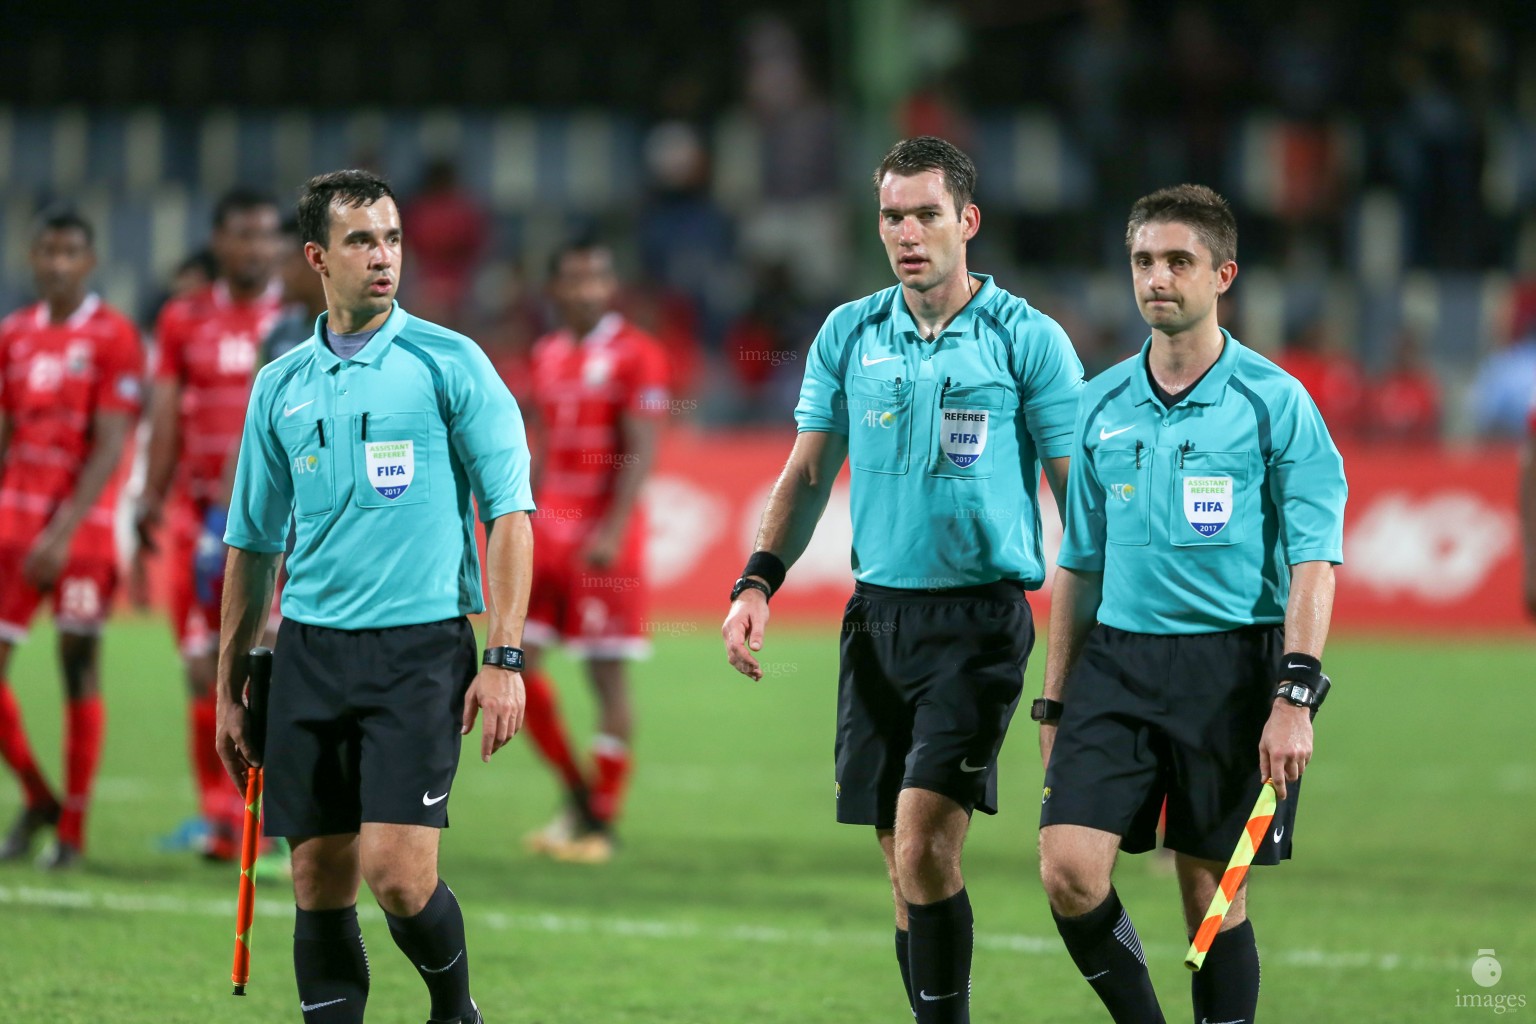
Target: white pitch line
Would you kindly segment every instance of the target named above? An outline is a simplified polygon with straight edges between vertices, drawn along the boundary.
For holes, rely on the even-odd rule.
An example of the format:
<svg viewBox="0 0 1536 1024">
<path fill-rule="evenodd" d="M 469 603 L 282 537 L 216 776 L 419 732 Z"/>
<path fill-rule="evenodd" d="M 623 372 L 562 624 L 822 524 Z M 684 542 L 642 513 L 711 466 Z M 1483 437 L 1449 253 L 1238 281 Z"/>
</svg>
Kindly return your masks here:
<svg viewBox="0 0 1536 1024">
<path fill-rule="evenodd" d="M 889 932 L 808 930 L 759 925 L 714 926 L 685 921 L 669 921 L 543 913 L 470 912 L 465 916 L 492 930 L 549 934 L 592 934 L 610 937 L 663 941 L 731 942 L 791 946 L 887 946 L 891 941 Z M 134 894 L 119 892 L 0 886 L 0 903 L 33 908 L 233 918 L 233 903 L 220 899 L 187 899 L 175 896 Z M 1295 949 L 1265 955 L 1266 962 L 1304 968 L 1393 971 L 1454 971 L 1467 969 L 1468 962 L 1458 958 L 1409 956 L 1394 952 L 1338 951 Z M 974 941 L 978 950 L 1035 956 L 1065 956 L 1059 937 L 979 933 Z M 291 902 L 257 899 L 255 911 L 258 917 L 291 919 L 293 910 Z M 1162 959 L 1181 958 L 1185 947 L 1151 946 L 1147 950 Z M 382 920 L 382 914 L 375 906 L 359 906 L 358 915 L 365 920 Z"/>
</svg>

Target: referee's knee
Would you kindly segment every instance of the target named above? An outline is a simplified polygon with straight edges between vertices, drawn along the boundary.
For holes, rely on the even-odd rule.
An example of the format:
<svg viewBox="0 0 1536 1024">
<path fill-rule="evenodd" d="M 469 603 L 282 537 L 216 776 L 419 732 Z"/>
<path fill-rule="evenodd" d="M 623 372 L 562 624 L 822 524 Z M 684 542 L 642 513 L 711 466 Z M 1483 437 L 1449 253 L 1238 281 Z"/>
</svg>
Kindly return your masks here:
<svg viewBox="0 0 1536 1024">
<path fill-rule="evenodd" d="M 1087 913 L 1102 903 L 1108 896 L 1111 884 L 1109 874 L 1087 860 L 1053 853 L 1047 844 L 1042 843 L 1040 870 L 1042 884 L 1052 909 L 1061 917 L 1074 917 Z"/>
</svg>

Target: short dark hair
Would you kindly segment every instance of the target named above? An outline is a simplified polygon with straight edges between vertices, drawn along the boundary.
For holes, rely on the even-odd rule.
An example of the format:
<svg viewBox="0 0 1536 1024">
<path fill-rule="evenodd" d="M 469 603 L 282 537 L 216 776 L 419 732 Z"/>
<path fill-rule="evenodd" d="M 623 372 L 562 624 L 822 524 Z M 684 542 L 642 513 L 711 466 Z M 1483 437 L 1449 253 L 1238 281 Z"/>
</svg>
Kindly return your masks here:
<svg viewBox="0 0 1536 1024">
<path fill-rule="evenodd" d="M 90 222 L 73 207 L 54 207 L 45 210 L 38 215 L 33 236 L 34 242 L 44 234 L 53 231 L 78 231 L 83 235 L 88 247 L 94 247 L 94 230 Z"/>
<path fill-rule="evenodd" d="M 553 250 L 549 259 L 548 272 L 551 281 L 561 273 L 565 259 L 571 255 L 601 251 L 611 254 L 612 248 L 595 229 L 585 228 L 570 235 Z"/>
<path fill-rule="evenodd" d="M 973 200 L 977 177 L 975 164 L 962 150 L 945 140 L 932 136 L 922 136 L 901 141 L 890 149 L 874 172 L 873 185 L 877 194 L 887 173 L 910 176 L 933 170 L 941 172 L 947 190 L 954 200 L 957 215 Z"/>
<path fill-rule="evenodd" d="M 275 209 L 278 205 L 277 199 L 271 193 L 249 186 L 236 186 L 223 194 L 215 205 L 213 216 L 213 226 L 220 229 L 231 215 L 270 207 Z"/>
<path fill-rule="evenodd" d="M 1236 221 L 1227 200 L 1206 185 L 1181 184 L 1156 191 L 1136 201 L 1129 216 L 1125 238 L 1127 250 L 1131 251 L 1135 232 L 1148 223 L 1180 223 L 1189 226 L 1210 252 L 1214 267 L 1236 259 L 1238 233 Z"/>
<path fill-rule="evenodd" d="M 358 207 L 371 205 L 385 197 L 394 198 L 394 193 L 386 180 L 370 171 L 358 169 L 349 169 L 331 172 L 310 178 L 301 189 L 297 212 L 297 220 L 301 240 L 306 243 L 313 242 L 324 248 L 328 246 L 332 204 L 338 202 L 345 206 Z"/>
</svg>

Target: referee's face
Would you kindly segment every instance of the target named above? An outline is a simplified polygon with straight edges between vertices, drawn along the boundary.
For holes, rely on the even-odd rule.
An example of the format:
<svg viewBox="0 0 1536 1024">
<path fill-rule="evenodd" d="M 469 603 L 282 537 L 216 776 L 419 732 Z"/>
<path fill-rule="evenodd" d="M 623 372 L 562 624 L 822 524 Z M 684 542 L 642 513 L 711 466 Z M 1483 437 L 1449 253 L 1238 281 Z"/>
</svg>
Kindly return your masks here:
<svg viewBox="0 0 1536 1024">
<path fill-rule="evenodd" d="M 1131 242 L 1131 267 L 1136 298 L 1141 314 L 1148 325 L 1166 335 L 1180 334 L 1204 323 L 1213 316 L 1217 298 L 1228 289 L 1237 272 L 1237 263 L 1230 261 L 1216 267 L 1209 250 L 1190 226 L 1176 222 L 1150 222 L 1137 229 Z"/>
<path fill-rule="evenodd" d="M 932 169 L 911 176 L 888 172 L 879 186 L 880 234 L 893 270 L 902 285 L 915 291 L 924 292 L 948 283 L 965 272 L 965 245 L 979 228 L 980 212 L 974 204 L 968 204 L 957 211 L 954 199 L 946 188 L 942 172 Z"/>
<path fill-rule="evenodd" d="M 363 322 L 391 309 L 398 285 L 403 256 L 400 217 L 395 201 L 386 195 L 370 205 L 354 206 L 334 201 L 330 208 L 329 245 L 323 249 L 313 243 L 306 245 L 305 254 L 311 266 L 322 275 L 330 304 L 350 310 Z"/>
</svg>

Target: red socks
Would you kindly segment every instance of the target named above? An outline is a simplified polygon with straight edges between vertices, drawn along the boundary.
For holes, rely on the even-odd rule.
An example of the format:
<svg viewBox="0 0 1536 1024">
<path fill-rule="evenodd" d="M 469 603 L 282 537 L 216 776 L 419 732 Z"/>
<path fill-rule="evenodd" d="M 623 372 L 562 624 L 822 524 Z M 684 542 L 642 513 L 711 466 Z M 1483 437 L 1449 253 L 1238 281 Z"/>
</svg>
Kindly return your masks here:
<svg viewBox="0 0 1536 1024">
<path fill-rule="evenodd" d="M 232 830 L 237 841 L 243 824 L 243 798 L 228 775 L 217 753 L 214 742 L 217 725 L 217 697 L 211 694 L 193 698 L 190 704 L 189 729 L 189 754 L 199 795 L 202 816 L 211 827 Z"/>
<path fill-rule="evenodd" d="M 66 797 L 57 830 L 58 840 L 83 851 L 84 845 L 84 818 L 102 747 L 105 717 L 103 700 L 98 696 L 68 701 L 66 708 L 67 720 L 65 739 L 65 777 Z"/>
<path fill-rule="evenodd" d="M 595 777 L 590 796 L 591 809 L 594 817 L 605 823 L 613 821 L 619 814 L 631 767 L 629 750 L 626 743 L 610 735 L 599 735 L 593 740 L 592 753 L 595 770 Z"/>
<path fill-rule="evenodd" d="M 523 673 L 526 697 L 525 728 L 542 758 L 557 771 L 568 789 L 578 792 L 585 787 L 586 781 L 573 755 L 559 711 L 553 689 L 543 672 L 531 670 Z"/>
<path fill-rule="evenodd" d="M 0 755 L 17 776 L 24 790 L 27 806 L 33 808 L 54 806 L 58 801 L 37 766 L 24 730 L 19 707 L 9 686 L 4 680 L 0 680 Z"/>
</svg>

